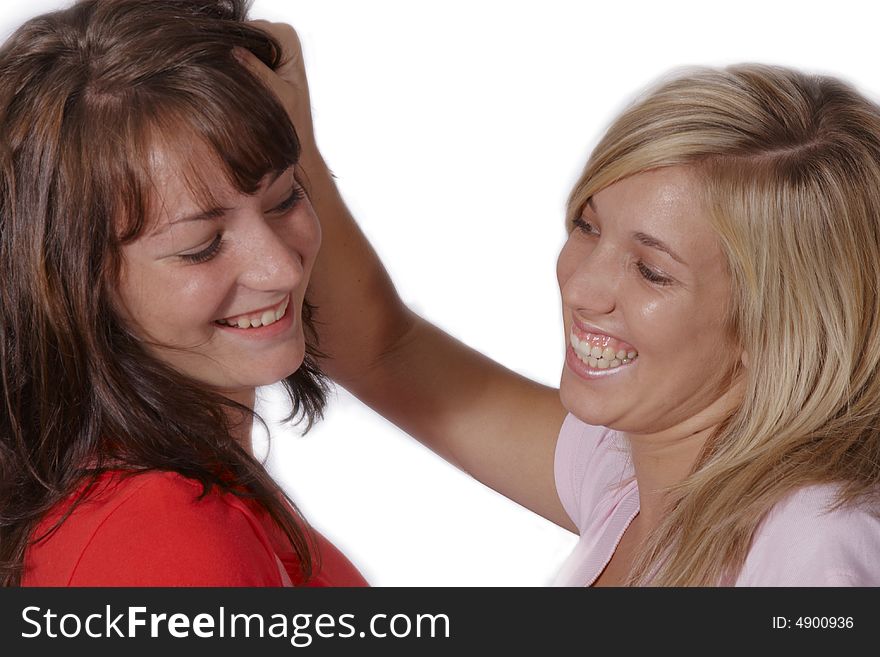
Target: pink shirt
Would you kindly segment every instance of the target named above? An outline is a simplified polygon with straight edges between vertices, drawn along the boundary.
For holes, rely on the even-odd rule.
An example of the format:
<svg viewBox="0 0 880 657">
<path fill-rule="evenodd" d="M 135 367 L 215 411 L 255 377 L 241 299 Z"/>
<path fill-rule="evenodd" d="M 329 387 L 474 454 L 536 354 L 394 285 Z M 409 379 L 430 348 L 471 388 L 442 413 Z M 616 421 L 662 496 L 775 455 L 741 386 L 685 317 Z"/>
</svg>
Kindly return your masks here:
<svg viewBox="0 0 880 657">
<path fill-rule="evenodd" d="M 749 554 L 734 586 L 880 586 L 880 519 L 863 508 L 848 508 L 828 512 L 827 507 L 834 499 L 835 488 L 829 484 L 801 488 L 776 505 L 757 529 Z M 620 539 L 639 509 L 639 496 L 626 442 L 622 434 L 606 428 L 587 425 L 569 414 L 561 427 L 555 455 L 555 476 L 558 493 L 566 511 L 579 530 L 580 538 L 574 551 L 564 564 L 555 582 L 556 586 L 591 586 L 610 560 Z"/>
</svg>

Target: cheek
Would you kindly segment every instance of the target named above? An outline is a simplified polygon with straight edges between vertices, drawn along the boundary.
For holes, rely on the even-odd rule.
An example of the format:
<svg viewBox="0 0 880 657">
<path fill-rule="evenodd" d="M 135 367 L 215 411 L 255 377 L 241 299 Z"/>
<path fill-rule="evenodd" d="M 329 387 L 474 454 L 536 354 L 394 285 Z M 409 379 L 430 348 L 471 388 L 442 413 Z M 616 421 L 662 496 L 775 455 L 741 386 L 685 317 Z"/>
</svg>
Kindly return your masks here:
<svg viewBox="0 0 880 657">
<path fill-rule="evenodd" d="M 651 351 L 676 357 L 688 353 L 703 340 L 706 327 L 694 322 L 694 314 L 688 304 L 677 303 L 673 300 L 650 297 L 630 305 L 634 316 L 628 323 L 633 329 L 634 336 L 644 345 L 640 352 Z"/>
<path fill-rule="evenodd" d="M 640 351 L 646 357 L 645 361 L 654 363 L 671 375 L 673 372 L 686 373 L 688 378 L 695 382 L 701 381 L 708 385 L 717 376 L 721 376 L 729 367 L 730 356 L 734 353 L 721 313 L 714 300 L 706 299 L 703 304 L 665 307 L 661 301 L 647 303 L 640 308 L 638 321 L 632 324 L 643 328 L 643 334 L 639 338 L 643 347 Z"/>
<path fill-rule="evenodd" d="M 665 307 L 661 300 L 653 299 L 644 299 L 642 303 L 634 304 L 634 321 L 627 322 L 633 329 L 633 338 L 639 338 L 649 343 L 659 343 L 680 341 L 688 331 L 686 323 L 682 321 L 688 314 L 669 307 Z M 641 331 L 642 335 L 638 335 Z"/>
<path fill-rule="evenodd" d="M 125 275 L 116 294 L 118 312 L 125 323 L 136 333 L 144 337 L 154 337 L 163 343 L 172 344 L 192 338 L 192 332 L 203 332 L 213 320 L 228 288 L 226 283 L 215 275 L 172 275 L 160 269 L 146 270 L 131 268 Z"/>
<path fill-rule="evenodd" d="M 119 284 L 115 288 L 112 295 L 115 309 L 123 322 L 131 328 L 135 328 L 143 326 L 153 313 L 151 309 L 156 305 L 155 296 L 155 282 L 139 263 L 126 260 L 122 267 Z"/>
</svg>

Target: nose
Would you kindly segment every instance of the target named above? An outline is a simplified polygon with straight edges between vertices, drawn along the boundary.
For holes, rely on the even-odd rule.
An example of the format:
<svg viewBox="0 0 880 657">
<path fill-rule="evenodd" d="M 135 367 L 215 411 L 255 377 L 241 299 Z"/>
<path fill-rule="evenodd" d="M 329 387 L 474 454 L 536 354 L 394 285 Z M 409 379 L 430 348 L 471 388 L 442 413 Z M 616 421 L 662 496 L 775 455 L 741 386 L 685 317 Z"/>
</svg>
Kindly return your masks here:
<svg viewBox="0 0 880 657">
<path fill-rule="evenodd" d="M 563 306 L 588 317 L 593 317 L 611 313 L 616 308 L 621 276 L 620 269 L 611 248 L 600 243 L 587 248 L 573 244 L 571 238 L 560 254 L 557 265 L 557 273 Z"/>
<path fill-rule="evenodd" d="M 239 267 L 238 283 L 247 288 L 264 291 L 288 290 L 299 285 L 306 274 L 303 251 L 297 248 L 296 239 L 284 222 L 272 222 L 272 218 L 266 218 L 256 212 L 254 217 L 249 217 L 246 223 L 247 227 L 241 234 L 238 245 Z"/>
</svg>

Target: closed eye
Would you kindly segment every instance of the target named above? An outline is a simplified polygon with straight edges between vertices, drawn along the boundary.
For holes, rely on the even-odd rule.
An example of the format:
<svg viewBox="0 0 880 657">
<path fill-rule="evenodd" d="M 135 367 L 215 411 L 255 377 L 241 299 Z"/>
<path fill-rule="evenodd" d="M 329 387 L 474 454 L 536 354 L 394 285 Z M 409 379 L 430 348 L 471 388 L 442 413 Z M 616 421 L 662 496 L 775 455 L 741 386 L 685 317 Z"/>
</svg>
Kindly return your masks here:
<svg viewBox="0 0 880 657">
<path fill-rule="evenodd" d="M 598 235 L 598 230 L 595 224 L 587 221 L 581 216 L 572 220 L 573 229 L 577 230 L 585 234 L 592 235 Z"/>
<path fill-rule="evenodd" d="M 185 261 L 190 263 L 197 264 L 205 262 L 213 258 L 219 253 L 222 243 L 222 234 L 217 234 L 209 246 L 203 250 L 192 254 L 181 254 L 179 257 Z"/>
<path fill-rule="evenodd" d="M 657 285 L 665 286 L 673 283 L 673 279 L 660 274 L 647 266 L 640 260 L 637 260 L 636 266 L 641 276 L 646 280 Z"/>
<path fill-rule="evenodd" d="M 297 183 L 295 183 L 290 195 L 284 200 L 268 212 L 275 214 L 282 214 L 290 210 L 298 203 L 306 197 L 305 191 L 302 186 Z"/>
<path fill-rule="evenodd" d="M 666 286 L 672 284 L 674 280 L 654 270 L 646 265 L 640 259 L 636 263 L 636 267 L 639 273 L 644 279 L 653 284 L 660 286 Z M 572 224 L 573 230 L 577 230 L 582 233 L 588 236 L 599 236 L 599 231 L 595 224 L 591 223 L 581 216 L 572 220 Z"/>
</svg>

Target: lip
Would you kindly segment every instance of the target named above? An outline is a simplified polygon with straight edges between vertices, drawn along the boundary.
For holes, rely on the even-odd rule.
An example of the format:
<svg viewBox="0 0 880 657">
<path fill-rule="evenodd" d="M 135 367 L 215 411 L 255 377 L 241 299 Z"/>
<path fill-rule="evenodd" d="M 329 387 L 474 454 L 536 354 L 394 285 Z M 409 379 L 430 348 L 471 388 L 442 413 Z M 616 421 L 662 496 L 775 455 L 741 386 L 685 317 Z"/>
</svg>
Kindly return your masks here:
<svg viewBox="0 0 880 657">
<path fill-rule="evenodd" d="M 614 368 L 604 369 L 593 368 L 579 359 L 571 345 L 567 345 L 566 351 L 565 366 L 582 379 L 595 380 L 615 375 L 619 373 L 623 370 L 631 368 L 637 365 L 637 359 L 626 364 L 622 364 Z"/>
<path fill-rule="evenodd" d="M 572 328 L 579 339 L 584 339 L 586 334 L 601 335 L 608 337 L 624 344 L 636 351 L 638 350 L 627 341 L 622 338 L 596 326 L 582 322 L 572 316 Z"/>
<path fill-rule="evenodd" d="M 261 314 L 266 311 L 276 309 L 284 303 L 285 301 L 290 299 L 290 294 L 289 294 L 274 304 L 262 308 L 240 313 L 230 316 L 219 318 L 220 319 L 227 320 L 232 317 L 251 316 Z"/>
<path fill-rule="evenodd" d="M 272 338 L 280 335 L 290 330 L 294 323 L 294 305 L 291 300 L 288 304 L 284 315 L 278 320 L 267 326 L 243 329 L 236 326 L 225 325 L 214 322 L 214 327 L 220 330 L 225 331 L 242 338 L 259 340 Z M 267 307 L 263 310 L 268 310 L 279 305 L 279 303 L 274 306 Z"/>
</svg>

